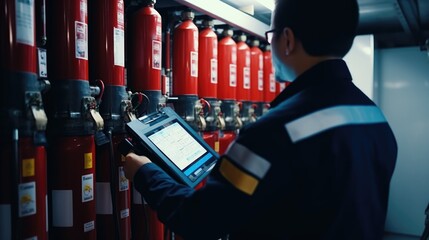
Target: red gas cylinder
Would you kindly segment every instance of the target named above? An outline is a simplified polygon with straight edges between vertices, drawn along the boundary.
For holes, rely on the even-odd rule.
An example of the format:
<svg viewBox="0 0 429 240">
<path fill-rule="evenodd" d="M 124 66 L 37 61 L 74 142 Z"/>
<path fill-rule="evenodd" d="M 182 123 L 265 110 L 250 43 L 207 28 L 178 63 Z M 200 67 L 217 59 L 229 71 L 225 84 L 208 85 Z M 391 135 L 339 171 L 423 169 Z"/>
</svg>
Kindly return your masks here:
<svg viewBox="0 0 429 240">
<path fill-rule="evenodd" d="M 250 49 L 246 42 L 247 36 L 243 34 L 237 37 L 237 43 L 237 92 L 237 101 L 250 101 L 250 61 Z"/>
<path fill-rule="evenodd" d="M 235 140 L 236 136 L 236 132 L 234 131 L 223 131 L 220 137 L 219 138 L 219 155 L 221 155 L 225 153 L 229 145 Z"/>
<path fill-rule="evenodd" d="M 97 159 L 96 170 L 97 174 L 96 183 L 96 210 L 97 218 L 96 225 L 97 229 L 102 229 L 102 231 L 97 231 L 97 239 L 115 240 L 117 235 L 121 239 L 131 239 L 131 223 L 130 208 L 131 206 L 129 181 L 127 180 L 123 169 L 124 167 L 121 154 L 116 151 L 120 142 L 127 136 L 124 134 L 116 134 L 112 136 L 112 144 L 105 144 L 97 148 Z M 112 189 L 115 191 L 113 195 L 114 197 L 112 204 Z M 116 212 L 116 220 L 113 216 L 114 209 Z M 111 161 L 113 161 L 114 168 L 113 172 L 111 167 L 112 165 Z M 118 221 L 118 226 L 115 225 L 115 221 Z M 115 175 L 111 178 L 112 172 Z"/>
<path fill-rule="evenodd" d="M 197 27 L 193 22 L 194 14 L 191 10 L 182 11 L 182 21 L 175 29 L 173 35 L 173 96 L 188 95 L 198 95 L 198 44 L 199 36 Z"/>
<path fill-rule="evenodd" d="M 95 143 L 93 134 L 87 136 L 65 137 L 59 137 L 52 143 L 51 147 L 55 150 L 49 153 L 48 170 L 50 173 L 49 183 L 51 195 L 52 215 L 52 230 L 50 233 L 50 238 L 55 239 L 96 239 L 96 215 L 95 186 L 96 173 L 95 170 L 96 165 L 95 156 Z"/>
<path fill-rule="evenodd" d="M 271 53 L 271 48 L 270 44 L 265 46 L 265 50 L 263 53 L 263 69 L 264 89 L 263 100 L 265 103 L 269 103 L 275 98 L 276 94 L 276 83 L 275 79 Z"/>
<path fill-rule="evenodd" d="M 199 34 L 199 42 L 198 81 L 198 96 L 201 98 L 217 98 L 218 68 L 218 43 L 217 36 L 213 30 L 214 25 L 213 20 L 203 20 L 203 28 Z"/>
<path fill-rule="evenodd" d="M 259 47 L 259 40 L 255 39 L 251 41 L 250 55 L 251 53 L 251 74 L 250 72 L 251 80 L 251 100 L 254 102 L 263 102 L 263 92 L 264 88 L 263 79 L 263 55 L 262 51 Z"/>
<path fill-rule="evenodd" d="M 237 73 L 237 47 L 236 43 L 232 38 L 234 32 L 230 29 L 225 29 L 222 34 L 223 38 L 219 41 L 218 48 L 218 59 L 220 59 L 218 66 L 218 98 L 222 100 L 236 100 Z"/>
<path fill-rule="evenodd" d="M 91 54 L 91 72 L 97 72 L 90 75 L 97 75 L 97 78 L 102 80 L 105 85 L 116 86 L 124 86 L 124 76 L 125 56 L 124 45 L 125 47 L 124 36 L 124 4 L 123 0 L 113 0 L 109 1 L 101 0 L 90 1 L 91 10 L 94 10 L 90 16 L 91 24 L 90 28 L 91 32 L 91 38 L 95 41 L 91 41 Z"/>
<path fill-rule="evenodd" d="M 49 42 L 56 44 L 51 44 L 48 52 L 50 78 L 56 81 L 67 80 L 79 80 L 88 81 L 88 30 L 87 7 L 87 0 L 65 0 L 61 1 L 49 1 L 47 8 L 48 13 L 51 17 L 49 20 L 51 25 L 51 29 L 48 33 Z"/>
<path fill-rule="evenodd" d="M 127 51 L 130 64 L 128 67 L 128 72 L 129 86 L 135 91 L 161 91 L 161 80 L 162 48 L 162 41 L 161 37 L 162 33 L 162 21 L 161 16 L 154 7 L 156 0 L 144 0 L 146 6 L 140 9 L 131 16 L 128 24 L 129 28 L 127 29 L 128 35 L 129 33 Z"/>
<path fill-rule="evenodd" d="M 204 141 L 208 144 L 217 152 L 219 152 L 219 136 L 218 131 L 211 131 L 209 132 L 203 132 L 203 137 Z"/>
<path fill-rule="evenodd" d="M 0 67 L 5 68 L 11 71 L 27 72 L 36 74 L 36 53 L 35 30 L 35 6 L 34 1 L 25 1 L 3 0 L 2 3 L 2 9 L 0 12 L 0 16 L 1 24 L 0 22 L 1 37 L 0 44 L 2 54 Z"/>
<path fill-rule="evenodd" d="M 133 187 L 131 192 L 132 200 L 132 225 L 134 229 L 132 239 L 141 240 L 164 240 L 164 225 L 158 220 L 157 213 L 148 206 L 146 202 L 144 202 L 140 193 Z"/>
<path fill-rule="evenodd" d="M 50 80 L 52 81 L 52 88 L 49 93 L 54 97 L 47 102 L 53 112 L 48 112 L 51 116 L 50 121 L 52 132 L 50 139 L 51 143 L 48 153 L 48 172 L 51 212 L 50 239 L 96 239 L 95 167 L 95 148 L 93 120 L 85 116 L 89 115 L 89 109 L 95 109 L 95 101 L 90 95 L 88 67 L 88 33 L 87 0 L 65 0 L 63 1 L 49 1 L 47 5 L 48 21 L 48 38 L 50 42 L 48 52 Z M 98 113 L 92 110 L 92 114 Z"/>
<path fill-rule="evenodd" d="M 122 101 L 127 99 L 126 90 L 124 86 L 124 75 L 125 55 L 124 48 L 125 44 L 124 39 L 124 4 L 123 0 L 95 0 L 89 2 L 90 18 L 91 25 L 89 27 L 92 38 L 90 39 L 91 53 L 90 63 L 91 67 L 91 79 L 102 79 L 105 85 L 105 89 L 100 108 L 100 112 L 105 120 L 106 128 L 111 128 L 111 126 L 120 126 L 125 124 L 122 118 L 114 122 L 113 115 L 122 116 L 121 107 Z M 97 147 L 97 161 L 96 170 L 97 174 L 96 183 L 96 212 L 97 216 L 96 227 L 104 230 L 97 232 L 97 239 L 129 239 L 131 238 L 130 209 L 130 189 L 128 186 L 128 181 L 125 177 L 123 169 L 123 163 L 120 155 L 117 151 L 117 146 L 126 136 L 121 128 L 117 129 L 113 128 L 112 132 L 112 140 L 111 144 L 107 144 Z"/>
<path fill-rule="evenodd" d="M 0 137 L 0 225 L 0 239 L 48 239 L 47 212 L 46 152 L 44 146 L 39 146 L 35 141 L 34 120 L 28 108 L 28 96 L 39 92 L 36 70 L 37 66 L 35 22 L 36 10 L 35 1 L 0 0 L 0 23 L 0 81 L 2 85 L 0 89 Z M 11 121 L 20 124 L 14 133 L 10 134 Z M 23 131 L 17 129 L 22 127 Z M 14 138 L 12 143 L 12 134 Z"/>
<path fill-rule="evenodd" d="M 41 146 L 35 146 L 33 139 L 28 137 L 19 139 L 17 153 L 12 153 L 12 145 L 10 141 L 4 142 L 5 136 L 2 136 L 0 156 L 2 166 L 0 170 L 0 189 L 2 193 L 0 196 L 0 216 L 2 220 L 2 224 L 0 234 L 0 239 L 47 239 L 47 204 L 46 159 L 46 154 L 45 147 Z M 9 194 L 12 190 L 10 169 L 15 157 L 14 154 L 18 154 L 18 167 L 19 171 L 18 194 L 18 218 L 17 222 L 10 222 L 11 217 L 13 197 Z M 12 226 L 16 226 L 18 233 L 12 233 Z"/>
</svg>

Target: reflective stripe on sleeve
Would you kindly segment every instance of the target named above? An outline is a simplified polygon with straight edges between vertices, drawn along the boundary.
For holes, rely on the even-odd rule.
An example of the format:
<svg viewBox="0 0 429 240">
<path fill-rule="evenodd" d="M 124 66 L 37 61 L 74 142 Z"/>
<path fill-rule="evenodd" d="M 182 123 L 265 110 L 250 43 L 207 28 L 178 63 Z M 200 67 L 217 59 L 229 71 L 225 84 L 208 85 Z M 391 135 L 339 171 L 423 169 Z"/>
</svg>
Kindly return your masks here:
<svg viewBox="0 0 429 240">
<path fill-rule="evenodd" d="M 225 154 L 238 165 L 250 173 L 261 179 L 265 176 L 271 165 L 271 163 L 266 160 L 253 152 L 246 147 L 238 143 L 234 142 L 229 146 Z"/>
<path fill-rule="evenodd" d="M 285 127 L 293 143 L 295 143 L 329 129 L 341 126 L 355 124 L 372 124 L 386 122 L 386 120 L 383 114 L 378 107 L 374 106 L 337 106 L 318 111 L 302 117 L 285 124 Z"/>
<path fill-rule="evenodd" d="M 241 191 L 249 195 L 253 195 L 254 192 L 257 186 L 258 186 L 259 180 L 240 169 L 230 162 L 227 158 L 223 158 L 219 169 L 220 172 L 225 178 L 227 180 L 234 186 Z"/>
</svg>

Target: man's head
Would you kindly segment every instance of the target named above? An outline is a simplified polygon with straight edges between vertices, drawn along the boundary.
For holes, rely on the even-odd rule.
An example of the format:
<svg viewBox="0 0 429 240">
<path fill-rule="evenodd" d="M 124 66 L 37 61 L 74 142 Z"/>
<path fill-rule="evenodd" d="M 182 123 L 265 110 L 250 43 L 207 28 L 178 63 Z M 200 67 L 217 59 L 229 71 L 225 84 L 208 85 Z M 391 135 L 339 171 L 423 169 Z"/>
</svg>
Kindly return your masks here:
<svg viewBox="0 0 429 240">
<path fill-rule="evenodd" d="M 345 56 L 351 48 L 357 29 L 359 18 L 359 11 L 357 0 L 276 0 L 276 6 L 272 20 L 273 37 L 272 42 L 274 55 L 273 58 L 277 70 L 281 71 L 279 77 L 284 80 L 294 80 L 284 78 L 291 77 L 296 77 L 300 73 L 299 69 L 286 69 L 291 65 L 297 62 L 312 62 L 313 59 L 315 63 L 323 59 L 336 58 L 341 58 Z M 288 59 L 288 55 L 291 55 L 296 54 Z"/>
</svg>

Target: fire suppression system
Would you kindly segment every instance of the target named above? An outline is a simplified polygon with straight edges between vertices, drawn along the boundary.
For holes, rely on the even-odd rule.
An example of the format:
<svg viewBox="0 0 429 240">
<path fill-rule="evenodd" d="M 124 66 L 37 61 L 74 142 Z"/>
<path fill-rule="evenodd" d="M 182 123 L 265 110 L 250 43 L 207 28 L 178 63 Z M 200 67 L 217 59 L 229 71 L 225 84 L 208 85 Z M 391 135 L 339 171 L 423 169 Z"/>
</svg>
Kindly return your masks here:
<svg viewBox="0 0 429 240">
<path fill-rule="evenodd" d="M 263 101 L 264 103 L 263 114 L 269 110 L 271 101 L 276 97 L 276 83 L 274 74 L 274 70 L 272 62 L 271 46 L 267 44 L 267 45 L 264 46 L 263 57 L 263 74 L 264 84 Z"/>
<path fill-rule="evenodd" d="M 218 44 L 218 56 L 219 60 L 218 67 L 218 98 L 222 101 L 221 108 L 225 121 L 225 130 L 220 132 L 219 140 L 220 144 L 219 150 L 219 154 L 223 154 L 229 145 L 236 137 L 236 130 L 242 127 L 242 123 L 239 114 L 239 108 L 236 99 L 237 77 L 237 43 L 232 39 L 233 33 L 232 29 L 227 28 L 223 30 L 221 39 Z"/>
<path fill-rule="evenodd" d="M 199 57 L 199 30 L 193 21 L 195 14 L 190 8 L 181 12 L 181 23 L 178 24 L 174 30 L 173 35 L 173 80 L 173 97 L 169 98 L 169 102 L 173 103 L 175 111 L 191 126 L 197 131 L 203 131 L 206 127 L 206 123 L 203 115 L 201 102 L 198 97 L 198 69 L 199 65 L 198 61 Z"/>
<path fill-rule="evenodd" d="M 251 66 L 251 97 L 252 105 L 254 109 L 255 119 L 259 118 L 263 113 L 264 104 L 263 97 L 264 86 L 264 82 L 263 75 L 264 77 L 263 68 L 263 55 L 262 51 L 259 47 L 260 43 L 258 39 L 254 39 L 250 41 Z"/>
<path fill-rule="evenodd" d="M 96 170 L 96 161 L 95 145 L 106 140 L 104 133 L 104 121 L 98 110 L 98 103 L 94 96 L 99 96 L 103 89 L 102 85 L 97 87 L 89 85 L 88 63 L 88 31 L 87 0 L 66 0 L 62 1 L 52 0 L 47 2 L 47 36 L 49 40 L 48 47 L 48 68 L 52 81 L 52 89 L 46 97 L 46 108 L 50 120 L 47 128 L 49 146 L 48 151 L 48 180 L 50 215 L 50 239 L 96 239 Z"/>
<path fill-rule="evenodd" d="M 90 78 L 92 83 L 104 85 L 102 94 L 99 98 L 101 101 L 99 111 L 105 123 L 104 132 L 108 140 L 96 147 L 96 190 L 95 194 L 96 210 L 96 228 L 103 231 L 97 231 L 97 239 L 131 239 L 131 220 L 130 210 L 131 206 L 129 181 L 125 177 L 123 159 L 117 149 L 119 144 L 126 136 L 125 123 L 135 118 L 131 102 L 125 87 L 125 31 L 124 0 L 94 0 L 89 2 L 90 20 L 89 30 L 90 34 L 89 43 L 90 49 Z"/>
<path fill-rule="evenodd" d="M 218 70 L 218 41 L 217 36 L 213 29 L 214 23 L 212 19 L 204 19 L 202 22 L 202 29 L 199 34 L 199 67 L 198 88 L 198 92 L 203 108 L 206 125 L 206 127 L 202 134 L 204 140 L 217 152 L 219 152 L 219 130 L 223 130 L 225 126 L 225 122 L 223 118 L 220 106 L 221 102 L 217 98 Z"/>
<path fill-rule="evenodd" d="M 237 37 L 237 84 L 236 95 L 237 93 L 237 101 L 239 106 L 240 112 L 240 117 L 243 125 L 247 125 L 247 124 L 255 121 L 252 105 L 250 94 L 251 89 L 250 72 L 250 49 L 246 42 L 247 41 L 247 37 L 244 33 L 240 33 Z"/>
<path fill-rule="evenodd" d="M 128 72 L 128 87 L 135 92 L 142 92 L 147 98 L 148 102 L 140 105 L 139 112 L 139 116 L 155 112 L 165 105 L 166 100 L 161 91 L 162 48 L 162 17 L 154 7 L 156 0 L 143 0 L 137 11 L 130 14 L 127 26 L 127 44 L 127 50 L 129 62 L 127 70 Z"/>
<path fill-rule="evenodd" d="M 2 85 L 0 89 L 0 162 L 1 166 L 0 171 L 0 239 L 47 239 L 48 235 L 46 161 L 46 137 L 45 133 L 47 121 L 41 94 L 49 88 L 49 83 L 46 79 L 47 75 L 46 68 L 46 52 L 42 45 L 37 42 L 36 35 L 42 34 L 43 29 L 36 26 L 36 19 L 43 18 L 38 10 L 43 7 L 44 1 L 29 1 L 1 0 L 0 23 L 0 51 L 2 55 L 0 59 L 0 81 Z"/>
<path fill-rule="evenodd" d="M 155 8 L 156 0 L 143 0 L 140 6 L 136 6 L 137 10 L 130 14 L 127 25 L 127 29 L 128 77 L 128 87 L 135 92 L 141 92 L 145 96 L 147 101 L 142 103 L 137 107 L 139 116 L 155 112 L 166 105 L 166 99 L 162 93 L 161 73 L 162 65 L 162 20 L 161 16 Z M 132 233 L 133 239 L 146 240 L 155 240 L 164 239 L 164 226 L 157 218 L 156 212 L 149 208 L 140 195 L 132 186 L 131 198 L 132 198 L 131 214 L 132 224 Z"/>
</svg>

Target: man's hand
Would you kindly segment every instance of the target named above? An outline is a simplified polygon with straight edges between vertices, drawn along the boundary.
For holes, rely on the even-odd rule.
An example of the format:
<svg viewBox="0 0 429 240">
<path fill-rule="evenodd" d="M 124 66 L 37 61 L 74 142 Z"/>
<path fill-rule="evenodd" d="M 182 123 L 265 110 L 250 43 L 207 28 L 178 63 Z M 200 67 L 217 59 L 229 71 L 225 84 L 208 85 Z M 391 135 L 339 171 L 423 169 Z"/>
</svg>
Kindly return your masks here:
<svg viewBox="0 0 429 240">
<path fill-rule="evenodd" d="M 126 178 L 132 181 L 134 177 L 135 174 L 140 167 L 147 163 L 151 163 L 150 159 L 144 156 L 140 156 L 136 154 L 131 152 L 132 153 L 128 153 L 125 158 L 124 169 L 125 174 Z"/>
</svg>

